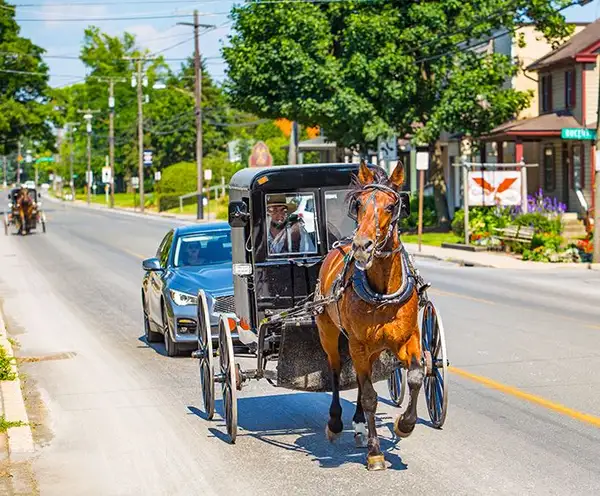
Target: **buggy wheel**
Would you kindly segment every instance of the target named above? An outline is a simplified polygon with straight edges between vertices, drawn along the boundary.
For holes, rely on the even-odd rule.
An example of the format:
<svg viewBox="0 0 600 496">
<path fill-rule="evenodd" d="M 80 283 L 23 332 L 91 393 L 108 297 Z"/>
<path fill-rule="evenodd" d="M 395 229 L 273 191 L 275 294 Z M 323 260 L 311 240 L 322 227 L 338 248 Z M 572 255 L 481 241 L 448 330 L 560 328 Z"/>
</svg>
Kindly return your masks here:
<svg viewBox="0 0 600 496">
<path fill-rule="evenodd" d="M 447 410 L 448 397 L 447 372 L 448 363 L 447 359 L 445 337 L 441 318 L 432 302 L 428 301 L 423 309 L 421 333 L 422 346 L 426 371 L 424 381 L 424 387 L 427 406 L 432 424 L 437 428 L 441 428 L 445 421 Z"/>
<path fill-rule="evenodd" d="M 214 415 L 215 407 L 214 374 L 214 364 L 212 338 L 207 300 L 204 290 L 199 290 L 198 294 L 197 315 L 197 328 L 198 350 L 193 356 L 199 358 L 199 369 L 204 407 L 208 420 L 212 419 Z"/>
<path fill-rule="evenodd" d="M 230 319 L 226 313 L 220 316 L 219 327 L 219 356 L 222 394 L 227 430 L 231 443 L 234 444 L 237 436 L 237 389 L 236 370 L 230 324 Z"/>
<path fill-rule="evenodd" d="M 391 401 L 398 407 L 400 407 L 404 398 L 406 389 L 407 381 L 407 372 L 404 368 L 399 366 L 393 370 L 387 380 L 388 388 L 390 396 Z"/>
</svg>

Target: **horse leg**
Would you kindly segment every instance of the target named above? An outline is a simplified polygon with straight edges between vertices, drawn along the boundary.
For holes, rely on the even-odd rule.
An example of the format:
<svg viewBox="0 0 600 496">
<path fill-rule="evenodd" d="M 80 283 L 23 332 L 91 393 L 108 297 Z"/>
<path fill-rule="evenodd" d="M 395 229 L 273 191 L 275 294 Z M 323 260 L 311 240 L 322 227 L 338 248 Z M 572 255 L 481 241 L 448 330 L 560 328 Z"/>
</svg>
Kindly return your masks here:
<svg viewBox="0 0 600 496">
<path fill-rule="evenodd" d="M 356 447 L 361 448 L 367 448 L 367 431 L 365 415 L 364 410 L 362 405 L 361 392 L 361 387 L 359 381 L 358 388 L 358 396 L 357 400 L 355 413 L 353 419 L 354 436 L 355 442 Z"/>
<path fill-rule="evenodd" d="M 340 436 L 343 429 L 342 414 L 342 410 L 339 393 L 339 380 L 341 368 L 341 362 L 339 352 L 339 342 L 340 330 L 326 313 L 317 316 L 316 320 L 319 331 L 320 340 L 323 348 L 327 356 L 331 375 L 332 395 L 332 399 L 329 411 L 329 420 L 326 427 L 326 436 L 330 442 L 334 441 Z"/>
<path fill-rule="evenodd" d="M 377 407 L 377 394 L 373 386 L 371 377 L 372 371 L 371 361 L 367 355 L 364 345 L 358 344 L 350 343 L 350 350 L 355 369 L 356 370 L 360 393 L 360 400 L 364 416 L 366 420 L 368 435 L 367 446 L 368 450 L 367 461 L 367 468 L 370 470 L 385 470 L 385 460 L 380 448 L 380 443 L 376 429 L 375 418 Z"/>
<path fill-rule="evenodd" d="M 413 432 L 417 419 L 417 402 L 420 389 L 423 382 L 424 376 L 423 368 L 418 359 L 413 354 L 409 367 L 407 378 L 409 393 L 409 402 L 406 411 L 397 417 L 394 426 L 394 431 L 399 437 L 406 438 Z"/>
</svg>

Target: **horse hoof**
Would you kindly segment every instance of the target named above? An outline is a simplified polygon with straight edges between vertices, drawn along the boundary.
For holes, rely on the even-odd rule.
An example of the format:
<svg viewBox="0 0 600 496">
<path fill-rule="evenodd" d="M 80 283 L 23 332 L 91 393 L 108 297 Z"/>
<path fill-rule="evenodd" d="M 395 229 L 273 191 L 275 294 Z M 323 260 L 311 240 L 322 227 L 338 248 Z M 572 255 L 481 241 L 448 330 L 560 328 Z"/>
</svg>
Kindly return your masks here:
<svg viewBox="0 0 600 496">
<path fill-rule="evenodd" d="M 369 455 L 367 458 L 367 469 L 370 471 L 380 471 L 386 469 L 384 455 L 380 454 L 378 455 Z"/>
<path fill-rule="evenodd" d="M 327 439 L 332 443 L 336 441 L 341 435 L 341 432 L 337 433 L 332 432 L 329 427 L 329 425 L 326 425 L 326 429 L 325 431 Z"/>
<path fill-rule="evenodd" d="M 401 438 L 406 438 L 410 436 L 414 430 L 416 423 L 410 424 L 405 423 L 403 416 L 399 416 L 396 420 L 394 424 L 394 431 L 397 436 Z"/>
<path fill-rule="evenodd" d="M 360 433 L 355 433 L 354 437 L 355 441 L 355 446 L 358 448 L 367 448 L 368 446 L 368 438 L 362 434 Z"/>
</svg>

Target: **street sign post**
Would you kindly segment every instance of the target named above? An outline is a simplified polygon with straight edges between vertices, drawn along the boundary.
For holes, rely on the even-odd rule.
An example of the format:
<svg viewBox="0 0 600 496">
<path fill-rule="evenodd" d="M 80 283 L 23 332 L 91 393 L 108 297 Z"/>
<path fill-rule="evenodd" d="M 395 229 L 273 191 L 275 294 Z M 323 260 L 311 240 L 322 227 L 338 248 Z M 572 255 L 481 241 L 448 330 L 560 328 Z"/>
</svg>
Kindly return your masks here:
<svg viewBox="0 0 600 496">
<path fill-rule="evenodd" d="M 160 181 L 161 179 L 161 171 L 156 171 L 154 175 L 155 182 L 156 181 Z"/>
<path fill-rule="evenodd" d="M 153 151 L 151 150 L 144 150 L 143 155 L 143 162 L 144 166 L 152 166 L 153 160 Z"/>
<path fill-rule="evenodd" d="M 212 170 L 210 169 L 205 169 L 204 172 L 204 177 L 205 181 L 211 181 L 212 179 Z"/>
<path fill-rule="evenodd" d="M 137 176 L 133 176 L 131 179 L 131 183 L 133 188 L 135 189 L 139 188 L 139 179 Z"/>
<path fill-rule="evenodd" d="M 561 138 L 564 140 L 596 140 L 596 131 L 592 129 L 580 128 L 561 128 Z"/>
<path fill-rule="evenodd" d="M 418 221 L 418 249 L 420 253 L 422 249 L 422 243 L 423 211 L 423 204 L 425 171 L 429 169 L 429 151 L 418 150 L 416 156 L 416 168 L 419 172 L 419 198 Z"/>
<path fill-rule="evenodd" d="M 102 182 L 105 184 L 110 184 L 112 179 L 111 176 L 111 170 L 110 166 L 108 167 L 106 167 L 106 166 L 102 168 Z"/>
</svg>

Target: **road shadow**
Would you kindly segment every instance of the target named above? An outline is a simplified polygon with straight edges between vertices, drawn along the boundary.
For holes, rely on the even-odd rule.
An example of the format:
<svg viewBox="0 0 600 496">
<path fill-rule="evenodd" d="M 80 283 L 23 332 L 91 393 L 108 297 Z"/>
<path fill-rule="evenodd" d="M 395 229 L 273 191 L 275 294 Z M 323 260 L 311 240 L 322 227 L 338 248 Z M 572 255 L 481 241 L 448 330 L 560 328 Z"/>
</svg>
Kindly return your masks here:
<svg viewBox="0 0 600 496">
<path fill-rule="evenodd" d="M 151 349 L 160 355 L 172 359 L 178 359 L 191 358 L 191 353 L 197 349 L 191 346 L 189 348 L 181 349 L 178 355 L 173 357 L 169 357 L 166 352 L 165 344 L 162 342 L 151 343 L 147 341 L 145 335 L 141 335 L 138 339 L 139 342 L 143 343 L 143 345 L 138 345 L 137 348 L 140 349 Z"/>
<path fill-rule="evenodd" d="M 352 417 L 355 411 L 355 404 L 342 398 L 343 420 L 346 428 L 339 439 L 334 443 L 330 443 L 324 436 L 331 396 L 327 393 L 300 393 L 238 398 L 238 438 L 251 437 L 271 446 L 297 453 L 303 454 L 322 468 L 335 468 L 349 464 L 366 465 L 366 449 L 355 447 L 352 426 Z M 389 468 L 395 470 L 404 470 L 408 468 L 399 455 L 398 441 L 393 434 L 393 419 L 388 413 L 377 414 L 377 424 L 380 434 L 380 442 Z M 217 400 L 215 404 L 216 412 L 221 416 L 213 418 L 214 427 L 208 427 L 211 434 L 224 442 L 230 443 L 226 430 L 222 400 Z M 189 412 L 206 420 L 206 415 L 196 407 L 188 406 Z M 382 436 L 382 427 L 386 432 Z"/>
</svg>

